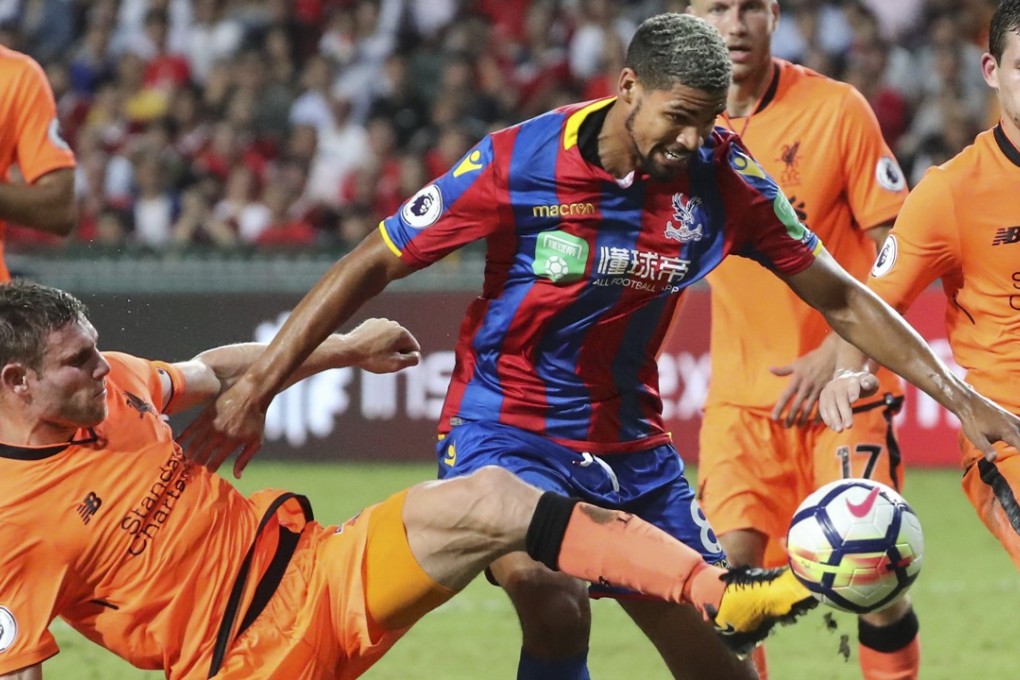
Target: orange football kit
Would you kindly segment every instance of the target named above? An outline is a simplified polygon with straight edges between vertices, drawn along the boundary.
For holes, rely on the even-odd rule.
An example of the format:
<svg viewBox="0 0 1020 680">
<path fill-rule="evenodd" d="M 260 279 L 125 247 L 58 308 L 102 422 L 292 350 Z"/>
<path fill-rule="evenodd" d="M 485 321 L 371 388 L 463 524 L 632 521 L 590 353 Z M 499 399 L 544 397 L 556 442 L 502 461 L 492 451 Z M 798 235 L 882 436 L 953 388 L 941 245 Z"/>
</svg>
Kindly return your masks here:
<svg viewBox="0 0 1020 680">
<path fill-rule="evenodd" d="M 768 566 L 787 562 L 781 543 L 799 501 L 824 483 L 847 476 L 866 476 L 898 487 L 902 471 L 890 419 L 903 398 L 898 378 L 883 369 L 880 395 L 856 405 L 860 415 L 852 429 L 838 435 L 821 425 L 785 428 L 769 416 L 789 378 L 773 376 L 768 368 L 783 366 L 819 346 L 831 330 L 821 315 L 798 298 L 779 278 L 751 260 L 727 258 L 707 277 L 711 288 L 711 380 L 700 437 L 699 498 L 717 534 L 754 527 L 772 538 L 766 560 Z M 864 280 L 877 252 L 865 230 L 892 222 L 907 195 L 906 183 L 866 101 L 854 88 L 775 58 L 772 80 L 751 118 L 722 118 L 717 122 L 736 131 L 769 174 L 778 181 L 802 221 L 818 235 L 834 258 L 857 279 Z"/>
<path fill-rule="evenodd" d="M 1015 195 L 1020 183 L 1020 152 L 999 126 L 978 135 L 974 143 L 950 161 L 929 171 L 911 193 L 872 272 L 868 285 L 901 313 L 934 281 L 940 278 L 947 300 L 945 316 L 949 341 L 956 362 L 967 371 L 966 379 L 978 392 L 1020 416 L 1020 274 L 1020 204 Z M 1020 569 L 1020 510 L 1015 493 L 1020 487 L 1020 457 L 1014 448 L 997 443 L 998 458 L 993 464 L 984 460 L 980 451 L 961 435 L 963 487 L 983 522 L 1007 550 Z"/>
<path fill-rule="evenodd" d="M 37 448 L 0 444 L 0 551 L 4 556 L 0 577 L 0 676 L 42 662 L 59 651 L 48 627 L 57 616 L 90 639 L 143 669 L 163 669 L 169 679 L 325 679 L 357 677 L 385 652 L 417 618 L 453 594 L 426 576 L 410 552 L 401 517 L 404 492 L 366 510 L 342 526 L 324 527 L 314 521 L 306 498 L 271 489 L 246 498 L 224 479 L 185 459 L 162 412 L 184 386 L 182 375 L 170 365 L 107 352 L 112 369 L 107 379 L 109 416 L 99 427 L 80 431 L 66 444 Z M 174 389 L 163 389 L 166 376 Z"/>
<path fill-rule="evenodd" d="M 54 170 L 75 167 L 74 156 L 68 144 L 61 138 L 54 97 L 41 67 L 28 56 L 0 45 L 0 181 L 10 181 L 10 172 L 13 165 L 17 165 L 24 180 L 29 183 Z M 3 237 L 4 223 L 0 219 L 0 281 L 7 281 L 11 277 L 3 260 Z"/>
</svg>

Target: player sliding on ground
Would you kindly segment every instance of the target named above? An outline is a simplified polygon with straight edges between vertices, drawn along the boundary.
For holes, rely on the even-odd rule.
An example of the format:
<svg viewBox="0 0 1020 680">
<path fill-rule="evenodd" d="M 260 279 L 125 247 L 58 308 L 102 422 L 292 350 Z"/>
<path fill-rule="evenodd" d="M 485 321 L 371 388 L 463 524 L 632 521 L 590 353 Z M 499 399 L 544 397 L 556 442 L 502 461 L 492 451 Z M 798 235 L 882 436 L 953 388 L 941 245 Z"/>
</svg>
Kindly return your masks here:
<svg viewBox="0 0 1020 680">
<path fill-rule="evenodd" d="M 676 603 L 690 603 L 717 627 L 732 648 L 745 653 L 777 622 L 789 621 L 816 603 L 788 571 L 729 571 L 706 564 L 701 554 L 633 515 L 600 508 L 530 486 L 503 469 L 488 467 L 452 480 L 419 484 L 367 509 L 339 527 L 315 523 L 305 497 L 270 489 L 246 498 L 219 476 L 185 459 L 164 416 L 210 401 L 242 374 L 263 349 L 258 343 L 216 347 L 184 362 L 172 364 L 97 350 L 97 335 L 81 302 L 59 289 L 17 282 L 0 286 L 0 541 L 5 556 L 0 576 L 0 680 L 39 680 L 43 662 L 59 651 L 47 627 L 58 616 L 87 637 L 142 669 L 163 669 L 169 679 L 352 678 L 361 675 L 423 615 L 454 595 L 497 557 L 521 550 L 548 567 L 590 581 L 621 586 Z M 418 363 L 420 346 L 410 333 L 394 322 L 373 318 L 346 335 L 330 335 L 298 369 L 296 380 L 330 368 L 354 365 L 384 373 Z"/>
</svg>

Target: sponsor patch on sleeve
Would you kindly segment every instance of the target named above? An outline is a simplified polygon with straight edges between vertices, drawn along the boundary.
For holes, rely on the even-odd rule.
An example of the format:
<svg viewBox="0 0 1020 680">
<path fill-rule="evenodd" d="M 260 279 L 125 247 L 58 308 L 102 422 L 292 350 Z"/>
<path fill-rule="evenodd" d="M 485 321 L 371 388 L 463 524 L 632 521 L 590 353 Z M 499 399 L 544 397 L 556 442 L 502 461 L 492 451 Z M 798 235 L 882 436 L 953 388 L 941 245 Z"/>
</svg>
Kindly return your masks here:
<svg viewBox="0 0 1020 680">
<path fill-rule="evenodd" d="M 878 160 L 876 167 L 876 178 L 880 186 L 891 192 L 898 192 L 902 190 L 906 187 L 906 180 L 903 173 L 895 159 L 889 156 L 884 156 Z"/>
<path fill-rule="evenodd" d="M 9 649 L 16 639 L 18 634 L 18 625 L 16 619 L 10 610 L 3 606 L 0 606 L 0 654 Z"/>
<path fill-rule="evenodd" d="M 777 192 L 776 196 L 773 202 L 773 209 L 776 216 L 783 224 L 786 228 L 788 234 L 794 239 L 801 240 L 807 236 L 808 232 L 804 225 L 800 222 L 794 209 L 787 198 L 781 192 Z"/>
<path fill-rule="evenodd" d="M 897 242 L 895 236 L 889 235 L 885 241 L 883 246 L 878 255 L 871 271 L 871 277 L 878 278 L 883 276 L 891 270 L 895 263 L 897 256 Z"/>
<path fill-rule="evenodd" d="M 401 210 L 401 217 L 406 224 L 417 229 L 423 229 L 436 223 L 443 211 L 443 203 L 441 191 L 437 185 L 430 184 L 419 191 L 406 202 Z"/>
</svg>

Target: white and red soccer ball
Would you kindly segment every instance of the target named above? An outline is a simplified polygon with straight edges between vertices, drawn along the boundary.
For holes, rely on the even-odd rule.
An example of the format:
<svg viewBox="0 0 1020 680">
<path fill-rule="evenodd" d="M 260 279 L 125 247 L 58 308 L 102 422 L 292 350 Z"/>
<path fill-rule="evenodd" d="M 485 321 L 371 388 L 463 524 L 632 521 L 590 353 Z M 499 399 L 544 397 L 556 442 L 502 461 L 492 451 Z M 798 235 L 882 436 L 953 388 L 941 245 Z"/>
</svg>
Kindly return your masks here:
<svg viewBox="0 0 1020 680">
<path fill-rule="evenodd" d="M 805 499 L 793 517 L 787 539 L 790 566 L 797 578 L 822 602 L 841 610 L 860 614 L 878 610 L 890 604 L 911 585 L 919 574 L 923 560 L 924 542 L 920 521 L 902 496 L 886 485 L 868 479 L 846 479 L 830 483 L 818 489 Z"/>
</svg>

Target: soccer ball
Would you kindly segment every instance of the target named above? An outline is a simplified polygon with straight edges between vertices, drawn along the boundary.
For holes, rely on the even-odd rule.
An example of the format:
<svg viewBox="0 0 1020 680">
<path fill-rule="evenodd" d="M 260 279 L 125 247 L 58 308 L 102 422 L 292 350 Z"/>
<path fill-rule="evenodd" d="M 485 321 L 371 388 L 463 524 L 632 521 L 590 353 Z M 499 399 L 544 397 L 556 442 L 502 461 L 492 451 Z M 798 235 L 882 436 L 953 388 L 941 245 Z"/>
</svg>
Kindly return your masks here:
<svg viewBox="0 0 1020 680">
<path fill-rule="evenodd" d="M 890 604 L 911 585 L 918 576 L 923 560 L 924 542 L 919 519 L 903 498 L 889 486 L 867 479 L 844 479 L 823 486 L 807 497 L 796 511 L 787 536 L 787 548 L 792 572 L 820 601 L 841 610 L 859 614 L 873 612 Z"/>
<path fill-rule="evenodd" d="M 554 282 L 565 276 L 568 272 L 568 264 L 561 256 L 554 255 L 549 257 L 546 262 L 545 269 L 547 276 Z"/>
</svg>

